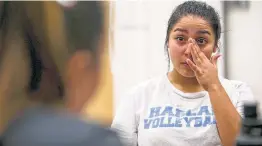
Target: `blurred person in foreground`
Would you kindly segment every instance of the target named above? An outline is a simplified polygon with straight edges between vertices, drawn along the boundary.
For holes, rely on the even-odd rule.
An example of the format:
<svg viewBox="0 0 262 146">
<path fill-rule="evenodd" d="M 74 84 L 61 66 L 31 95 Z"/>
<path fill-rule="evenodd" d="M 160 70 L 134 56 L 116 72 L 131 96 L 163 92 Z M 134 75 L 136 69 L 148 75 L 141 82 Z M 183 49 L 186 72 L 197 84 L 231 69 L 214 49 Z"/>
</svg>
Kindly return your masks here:
<svg viewBox="0 0 262 146">
<path fill-rule="evenodd" d="M 82 121 L 80 112 L 84 105 L 95 90 L 99 80 L 100 64 L 100 54 L 106 46 L 106 27 L 105 10 L 106 4 L 102 2 L 73 2 L 60 4 L 57 2 L 13 2 L 1 2 L 0 23 L 1 28 L 0 71 L 0 112 L 1 144 L 5 146 L 113 146 L 120 146 L 120 142 L 114 133 L 99 126 L 90 121 Z M 61 17 L 53 17 L 52 25 L 47 25 L 47 11 L 60 12 Z M 54 32 L 49 32 L 52 26 Z M 57 13 L 51 14 L 56 16 Z"/>
</svg>

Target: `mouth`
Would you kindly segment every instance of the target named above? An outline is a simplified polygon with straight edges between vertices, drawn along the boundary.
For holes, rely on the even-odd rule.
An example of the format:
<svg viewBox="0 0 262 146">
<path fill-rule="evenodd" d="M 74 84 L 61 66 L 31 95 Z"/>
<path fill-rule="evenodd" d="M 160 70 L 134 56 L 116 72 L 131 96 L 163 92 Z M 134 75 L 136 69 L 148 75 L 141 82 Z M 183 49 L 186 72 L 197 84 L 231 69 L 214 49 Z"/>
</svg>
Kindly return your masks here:
<svg viewBox="0 0 262 146">
<path fill-rule="evenodd" d="M 187 62 L 182 62 L 181 64 L 185 66 L 189 66 Z"/>
</svg>

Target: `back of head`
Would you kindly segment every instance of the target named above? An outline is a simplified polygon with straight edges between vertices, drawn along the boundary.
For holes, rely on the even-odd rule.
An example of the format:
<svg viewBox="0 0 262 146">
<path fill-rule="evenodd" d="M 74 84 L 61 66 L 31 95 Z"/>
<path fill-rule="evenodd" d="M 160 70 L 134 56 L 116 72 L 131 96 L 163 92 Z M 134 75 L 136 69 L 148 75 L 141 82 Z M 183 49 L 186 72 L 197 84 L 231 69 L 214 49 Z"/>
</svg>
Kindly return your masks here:
<svg viewBox="0 0 262 146">
<path fill-rule="evenodd" d="M 67 86 L 68 63 L 73 56 L 78 52 L 88 52 L 92 56 L 95 68 L 99 68 L 99 57 L 100 47 L 99 46 L 101 38 L 105 34 L 104 11 L 105 5 L 101 2 L 93 1 L 83 2 L 85 1 L 77 2 L 70 6 L 54 2 L 41 1 L 33 2 L 1 2 L 0 23 L 1 35 L 0 42 L 1 40 L 0 79 L 1 80 L 0 87 L 0 125 L 1 131 L 5 128 L 8 123 L 18 112 L 18 111 L 36 103 L 46 103 L 48 104 L 63 103 L 65 99 L 68 87 Z"/>
</svg>

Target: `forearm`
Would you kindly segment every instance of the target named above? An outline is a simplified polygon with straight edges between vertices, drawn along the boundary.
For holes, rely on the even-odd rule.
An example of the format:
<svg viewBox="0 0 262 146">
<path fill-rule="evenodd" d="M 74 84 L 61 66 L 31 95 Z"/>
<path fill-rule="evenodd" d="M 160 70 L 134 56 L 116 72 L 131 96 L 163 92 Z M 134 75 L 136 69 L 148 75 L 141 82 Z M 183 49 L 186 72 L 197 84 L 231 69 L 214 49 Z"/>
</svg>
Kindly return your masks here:
<svg viewBox="0 0 262 146">
<path fill-rule="evenodd" d="M 217 85 L 215 85 L 211 88 L 210 88 L 208 92 L 210 97 L 210 99 L 213 109 L 216 119 L 217 126 L 222 144 L 224 145 L 222 146 L 232 146 L 237 135 L 240 129 L 240 126 L 241 118 L 235 107 L 233 105 L 225 90 L 221 84 Z"/>
</svg>

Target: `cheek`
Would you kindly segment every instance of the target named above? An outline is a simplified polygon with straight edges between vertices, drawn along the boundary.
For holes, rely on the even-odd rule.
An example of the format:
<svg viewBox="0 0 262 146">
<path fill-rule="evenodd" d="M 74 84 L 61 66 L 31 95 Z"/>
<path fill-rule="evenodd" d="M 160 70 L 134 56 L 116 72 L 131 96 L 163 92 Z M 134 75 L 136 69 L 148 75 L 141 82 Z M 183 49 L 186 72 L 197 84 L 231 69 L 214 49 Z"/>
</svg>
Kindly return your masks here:
<svg viewBox="0 0 262 146">
<path fill-rule="evenodd" d="M 209 59 L 211 58 L 212 53 L 206 52 L 204 52 L 205 56 Z"/>
<path fill-rule="evenodd" d="M 202 51 L 208 59 L 210 59 L 212 55 L 214 48 L 213 46 L 209 46 L 205 47 Z"/>
<path fill-rule="evenodd" d="M 168 50 L 170 58 L 172 59 L 170 60 L 178 60 L 182 55 L 183 57 L 183 55 L 185 51 L 185 46 L 179 45 L 173 41 L 171 39 L 168 44 L 169 47 L 167 48 L 170 50 Z"/>
</svg>

